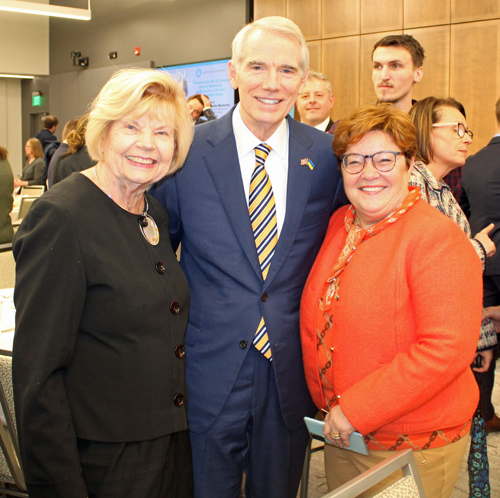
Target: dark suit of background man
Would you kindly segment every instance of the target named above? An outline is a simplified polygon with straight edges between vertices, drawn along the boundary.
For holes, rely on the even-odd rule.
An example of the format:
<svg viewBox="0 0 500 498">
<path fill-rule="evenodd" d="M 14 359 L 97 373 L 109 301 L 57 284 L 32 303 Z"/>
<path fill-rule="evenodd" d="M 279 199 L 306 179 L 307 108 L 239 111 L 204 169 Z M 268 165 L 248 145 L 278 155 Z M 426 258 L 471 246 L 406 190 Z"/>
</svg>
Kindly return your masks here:
<svg viewBox="0 0 500 498">
<path fill-rule="evenodd" d="M 296 498 L 308 435 L 302 417 L 316 413 L 305 382 L 299 333 L 299 302 L 306 278 L 321 244 L 332 212 L 343 190 L 329 135 L 287 117 L 306 79 L 309 55 L 303 35 L 294 23 L 282 17 L 263 18 L 243 28 L 235 38 L 228 72 L 232 87 L 239 90 L 240 104 L 221 118 L 196 128 L 194 141 L 183 171 L 160 186 L 154 195 L 164 203 L 170 215 L 170 229 L 174 247 L 182 241 L 181 264 L 187 276 L 192 297 L 190 319 L 186 335 L 188 396 L 188 413 L 193 451 L 196 498 L 239 498 L 244 470 L 246 474 L 246 498 Z M 266 278 L 259 260 L 249 213 L 250 180 L 256 168 L 255 147 L 264 142 L 273 148 L 264 162 L 275 200 L 278 239 Z M 257 329 L 266 326 L 272 362 L 253 344 Z"/>
<path fill-rule="evenodd" d="M 43 150 L 46 142 L 57 141 L 57 137 L 54 134 L 59 123 L 58 119 L 54 116 L 49 115 L 45 117 L 44 128 L 34 136 L 40 141 Z"/>
<path fill-rule="evenodd" d="M 494 223 L 495 227 L 489 235 L 496 246 L 500 248 L 500 98 L 496 103 L 497 134 L 493 137 L 489 144 L 474 155 L 467 158 L 463 171 L 461 207 L 468 216 L 472 233 L 476 233 L 489 224 Z M 495 413 L 491 398 L 494 382 L 496 360 L 498 356 L 498 348 L 488 371 L 482 374 L 481 391 L 481 407 L 488 431 L 500 431 L 500 419 Z M 500 250 L 488 259 L 486 270 L 483 277 L 483 286 L 484 290 L 483 303 L 485 307 L 500 305 Z"/>
</svg>

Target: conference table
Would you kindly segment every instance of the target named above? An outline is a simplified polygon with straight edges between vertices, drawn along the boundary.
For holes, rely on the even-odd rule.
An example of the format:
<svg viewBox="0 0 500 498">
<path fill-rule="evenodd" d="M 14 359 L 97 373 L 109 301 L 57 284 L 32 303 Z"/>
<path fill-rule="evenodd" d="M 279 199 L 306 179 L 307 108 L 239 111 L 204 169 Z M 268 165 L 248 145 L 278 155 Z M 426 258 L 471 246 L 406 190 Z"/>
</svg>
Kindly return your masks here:
<svg viewBox="0 0 500 498">
<path fill-rule="evenodd" d="M 0 355 L 12 356 L 12 352 L 15 329 L 15 310 L 13 298 L 14 288 L 9 288 L 7 289 L 0 289 Z"/>
</svg>

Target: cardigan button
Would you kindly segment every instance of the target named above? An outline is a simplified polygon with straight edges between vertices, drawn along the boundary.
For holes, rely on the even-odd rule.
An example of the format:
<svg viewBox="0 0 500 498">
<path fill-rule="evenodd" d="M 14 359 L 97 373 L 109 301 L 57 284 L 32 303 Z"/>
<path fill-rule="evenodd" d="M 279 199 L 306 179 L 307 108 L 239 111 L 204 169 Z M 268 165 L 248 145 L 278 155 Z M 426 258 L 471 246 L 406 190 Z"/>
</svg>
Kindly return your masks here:
<svg viewBox="0 0 500 498">
<path fill-rule="evenodd" d="M 174 403 L 177 407 L 179 407 L 183 406 L 184 402 L 184 395 L 181 393 L 177 393 L 174 397 L 173 399 Z"/>
<path fill-rule="evenodd" d="M 156 271 L 160 274 L 164 274 L 165 272 L 165 267 L 162 262 L 157 262 L 155 265 L 155 267 Z"/>
<path fill-rule="evenodd" d="M 181 309 L 179 303 L 175 301 L 173 301 L 172 303 L 171 301 L 169 308 L 171 313 L 175 315 L 179 314 Z"/>
<path fill-rule="evenodd" d="M 182 343 L 175 348 L 175 355 L 179 358 L 183 358 L 186 354 L 186 350 L 184 345 Z"/>
</svg>

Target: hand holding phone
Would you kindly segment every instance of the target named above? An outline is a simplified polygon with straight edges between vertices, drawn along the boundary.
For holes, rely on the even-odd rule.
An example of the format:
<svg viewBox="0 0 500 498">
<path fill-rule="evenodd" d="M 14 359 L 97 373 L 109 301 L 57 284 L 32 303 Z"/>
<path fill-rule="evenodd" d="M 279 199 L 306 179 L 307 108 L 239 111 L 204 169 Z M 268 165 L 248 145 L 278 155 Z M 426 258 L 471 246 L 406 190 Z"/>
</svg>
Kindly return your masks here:
<svg viewBox="0 0 500 498">
<path fill-rule="evenodd" d="M 328 444 L 333 445 L 323 436 L 323 429 L 325 422 L 308 417 L 303 417 L 309 432 L 312 438 Z M 358 432 L 351 433 L 349 439 L 350 445 L 349 447 L 345 446 L 343 449 L 356 452 L 365 455 L 369 455 L 369 452 L 366 446 L 363 435 Z"/>
</svg>

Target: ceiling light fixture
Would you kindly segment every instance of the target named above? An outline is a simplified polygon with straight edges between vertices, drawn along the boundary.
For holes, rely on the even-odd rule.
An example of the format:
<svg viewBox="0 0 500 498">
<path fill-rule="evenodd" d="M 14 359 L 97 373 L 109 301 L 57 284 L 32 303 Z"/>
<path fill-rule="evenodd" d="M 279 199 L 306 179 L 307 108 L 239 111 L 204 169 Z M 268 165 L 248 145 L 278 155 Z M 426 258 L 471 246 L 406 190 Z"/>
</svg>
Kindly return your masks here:
<svg viewBox="0 0 500 498">
<path fill-rule="evenodd" d="M 0 74 L 0 78 L 8 78 L 27 79 L 34 79 L 34 76 L 26 75 L 5 74 Z"/>
<path fill-rule="evenodd" d="M 39 15 L 72 19 L 83 20 L 91 20 L 90 0 L 88 0 L 88 9 L 84 9 L 61 6 L 55 5 L 41 4 L 16 0 L 0 0 L 0 11 L 6 11 Z"/>
</svg>

